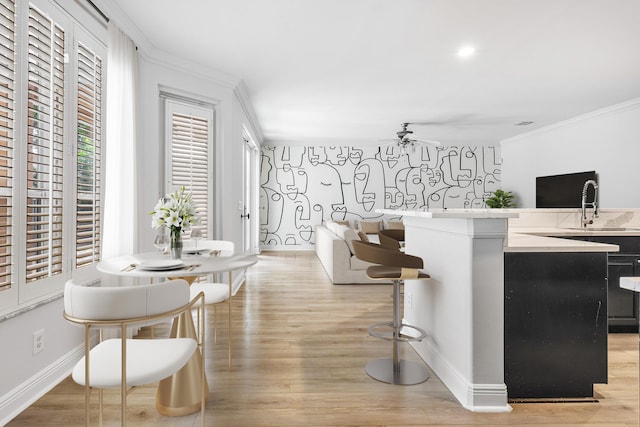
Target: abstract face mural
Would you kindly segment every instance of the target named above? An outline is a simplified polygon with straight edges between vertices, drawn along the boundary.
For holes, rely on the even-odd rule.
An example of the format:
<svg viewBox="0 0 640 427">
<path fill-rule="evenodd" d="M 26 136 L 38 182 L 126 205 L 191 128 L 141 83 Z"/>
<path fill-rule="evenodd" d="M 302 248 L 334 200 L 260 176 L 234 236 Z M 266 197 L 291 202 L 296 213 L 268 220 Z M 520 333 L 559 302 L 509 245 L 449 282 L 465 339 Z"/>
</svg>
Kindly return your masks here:
<svg viewBox="0 0 640 427">
<path fill-rule="evenodd" d="M 375 212 L 375 209 L 379 209 L 384 208 L 385 194 L 384 169 L 381 161 L 377 159 L 364 159 L 357 165 L 353 176 L 353 180 L 356 193 L 356 199 L 361 205 L 365 212 Z"/>
<path fill-rule="evenodd" d="M 437 148 L 422 146 L 401 155 L 396 147 L 298 147 L 262 146 L 260 206 L 261 245 L 308 245 L 314 242 L 313 227 L 327 220 L 381 218 L 376 209 L 407 209 L 484 207 L 484 199 L 500 187 L 500 157 L 495 147 L 441 147 Z"/>
<path fill-rule="evenodd" d="M 344 200 L 343 189 L 341 179 L 337 169 L 333 166 L 329 164 L 319 164 L 314 171 L 319 179 L 310 181 L 311 194 L 314 194 L 314 209 L 322 214 L 321 218 L 340 220 L 345 218 L 346 209 L 344 205 Z"/>
</svg>

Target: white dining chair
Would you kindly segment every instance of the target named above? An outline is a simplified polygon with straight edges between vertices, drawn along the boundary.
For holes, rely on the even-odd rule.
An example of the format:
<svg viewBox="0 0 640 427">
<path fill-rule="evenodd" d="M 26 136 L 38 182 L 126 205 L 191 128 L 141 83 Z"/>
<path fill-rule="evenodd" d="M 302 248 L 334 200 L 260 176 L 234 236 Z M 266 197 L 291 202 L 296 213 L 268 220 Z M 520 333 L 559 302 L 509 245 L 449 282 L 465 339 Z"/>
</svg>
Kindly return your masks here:
<svg viewBox="0 0 640 427">
<path fill-rule="evenodd" d="M 184 312 L 190 313 L 195 306 L 203 307 L 204 294 L 197 294 L 191 299 L 189 285 L 185 280 L 179 279 L 166 282 L 139 286 L 110 287 L 106 286 L 82 286 L 69 281 L 64 286 L 64 317 L 71 322 L 85 327 L 85 354 L 73 369 L 72 377 L 75 382 L 85 387 L 85 425 L 90 425 L 90 393 L 92 388 L 97 388 L 99 396 L 99 425 L 103 423 L 103 388 L 120 388 L 121 406 L 121 425 L 126 426 L 126 413 L 127 395 L 137 386 L 154 383 L 172 375 L 183 367 L 197 350 L 204 351 L 204 321 L 198 321 L 197 338 L 127 339 L 127 328 L 147 325 L 176 317 Z M 201 425 L 204 426 L 205 394 L 204 353 L 201 358 Z M 120 338 L 103 339 L 103 329 L 120 329 Z M 94 328 L 99 331 L 98 344 L 91 348 Z M 204 312 L 199 317 L 203 320 Z"/>
<path fill-rule="evenodd" d="M 204 300 L 206 305 L 212 305 L 214 310 L 214 342 L 217 342 L 217 327 L 216 323 L 217 315 L 217 305 L 221 303 L 227 303 L 228 311 L 228 360 L 229 368 L 233 367 L 232 366 L 232 287 L 233 283 L 232 278 L 232 273 L 229 271 L 227 283 L 221 282 L 217 273 L 215 276 L 215 282 L 211 282 L 198 280 L 191 285 L 191 296 L 195 295 L 201 292 L 205 295 Z M 233 253 L 235 249 L 235 245 L 232 241 L 216 240 L 203 240 L 198 243 L 198 248 L 209 252 L 209 256 L 220 256 L 217 254 Z"/>
</svg>

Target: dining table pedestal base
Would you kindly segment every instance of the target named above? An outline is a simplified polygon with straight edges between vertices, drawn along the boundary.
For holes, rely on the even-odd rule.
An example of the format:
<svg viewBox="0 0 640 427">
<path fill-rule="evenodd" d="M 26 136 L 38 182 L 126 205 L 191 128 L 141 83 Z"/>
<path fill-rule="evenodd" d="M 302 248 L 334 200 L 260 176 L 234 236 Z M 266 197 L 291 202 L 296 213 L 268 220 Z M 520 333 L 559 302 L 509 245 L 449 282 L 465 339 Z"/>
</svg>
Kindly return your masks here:
<svg viewBox="0 0 640 427">
<path fill-rule="evenodd" d="M 156 400 L 156 407 L 159 413 L 166 416 L 184 416 L 199 411 L 201 407 L 201 380 L 205 380 L 205 393 L 204 398 L 206 403 L 209 395 L 209 389 L 206 377 L 201 368 L 202 355 L 200 351 L 196 350 L 191 358 L 183 368 L 171 376 L 160 381 L 157 391 Z M 184 313 L 175 319 L 172 325 L 170 336 L 192 338 L 197 340 L 197 336 L 192 318 L 190 313 Z"/>
</svg>

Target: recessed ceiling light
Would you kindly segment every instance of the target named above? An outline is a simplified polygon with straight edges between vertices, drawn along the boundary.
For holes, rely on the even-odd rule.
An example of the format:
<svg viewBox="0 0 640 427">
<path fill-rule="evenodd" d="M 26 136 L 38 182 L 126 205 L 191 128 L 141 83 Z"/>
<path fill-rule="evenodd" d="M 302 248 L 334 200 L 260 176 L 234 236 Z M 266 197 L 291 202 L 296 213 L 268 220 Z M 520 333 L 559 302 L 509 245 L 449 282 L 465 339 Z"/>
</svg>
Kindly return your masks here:
<svg viewBox="0 0 640 427">
<path fill-rule="evenodd" d="M 458 56 L 463 57 L 467 57 L 473 55 L 475 52 L 475 48 L 471 46 L 465 46 L 458 50 Z"/>
</svg>

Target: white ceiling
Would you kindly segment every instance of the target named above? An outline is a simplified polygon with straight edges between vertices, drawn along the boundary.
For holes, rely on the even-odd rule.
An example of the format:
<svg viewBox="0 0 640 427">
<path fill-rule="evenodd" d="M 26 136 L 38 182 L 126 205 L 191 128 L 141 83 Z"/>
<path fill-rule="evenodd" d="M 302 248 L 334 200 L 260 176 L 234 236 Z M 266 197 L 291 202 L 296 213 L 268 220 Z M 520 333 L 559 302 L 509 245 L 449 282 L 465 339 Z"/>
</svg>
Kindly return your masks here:
<svg viewBox="0 0 640 427">
<path fill-rule="evenodd" d="M 379 139 L 393 138 L 403 122 L 430 122 L 434 124 L 413 126 L 415 137 L 442 141 L 445 145 L 494 144 L 503 139 L 640 96 L 640 0 L 179 0 L 112 0 L 137 28 L 138 41 L 166 53 L 236 77 L 244 81 L 266 142 L 314 145 L 361 145 L 380 144 Z M 460 59 L 455 52 L 464 45 L 475 45 L 476 55 Z M 515 123 L 534 121 L 526 128 Z"/>
</svg>

